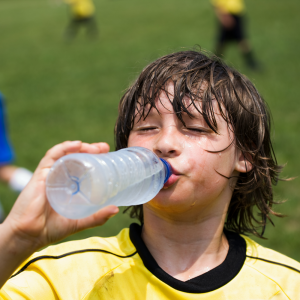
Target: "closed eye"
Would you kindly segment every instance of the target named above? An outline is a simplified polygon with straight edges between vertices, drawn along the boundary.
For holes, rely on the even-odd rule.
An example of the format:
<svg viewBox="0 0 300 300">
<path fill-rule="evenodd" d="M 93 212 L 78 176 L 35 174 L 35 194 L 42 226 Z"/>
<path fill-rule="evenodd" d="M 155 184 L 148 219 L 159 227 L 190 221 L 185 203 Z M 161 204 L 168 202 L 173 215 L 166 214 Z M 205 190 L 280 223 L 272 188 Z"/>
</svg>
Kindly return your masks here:
<svg viewBox="0 0 300 300">
<path fill-rule="evenodd" d="M 155 127 L 142 127 L 137 129 L 140 131 L 147 131 L 154 130 L 157 128 Z"/>
<path fill-rule="evenodd" d="M 206 130 L 202 128 L 187 128 L 188 130 L 202 133 L 207 133 L 207 130 Z"/>
</svg>

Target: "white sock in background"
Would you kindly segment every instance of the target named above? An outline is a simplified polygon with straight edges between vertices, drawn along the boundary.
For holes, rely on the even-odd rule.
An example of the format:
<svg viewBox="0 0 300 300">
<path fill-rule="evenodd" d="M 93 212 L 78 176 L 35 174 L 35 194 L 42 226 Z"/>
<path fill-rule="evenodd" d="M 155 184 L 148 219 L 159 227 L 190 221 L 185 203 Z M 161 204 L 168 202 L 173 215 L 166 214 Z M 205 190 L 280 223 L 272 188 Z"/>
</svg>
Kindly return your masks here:
<svg viewBox="0 0 300 300">
<path fill-rule="evenodd" d="M 12 177 L 9 182 L 9 187 L 13 190 L 20 193 L 28 183 L 30 180 L 33 174 L 32 172 L 24 168 L 17 168 L 15 172 L 13 173 Z"/>
</svg>

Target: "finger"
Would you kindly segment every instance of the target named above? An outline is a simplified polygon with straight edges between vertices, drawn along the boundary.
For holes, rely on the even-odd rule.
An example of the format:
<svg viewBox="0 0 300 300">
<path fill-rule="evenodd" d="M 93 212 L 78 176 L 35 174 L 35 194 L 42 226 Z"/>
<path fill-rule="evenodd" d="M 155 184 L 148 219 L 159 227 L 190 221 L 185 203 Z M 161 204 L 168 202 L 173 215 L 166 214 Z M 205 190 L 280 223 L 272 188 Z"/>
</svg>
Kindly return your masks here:
<svg viewBox="0 0 300 300">
<path fill-rule="evenodd" d="M 103 225 L 104 224 L 112 217 L 116 215 L 119 211 L 119 207 L 112 205 L 108 205 L 110 206 L 105 207 L 94 214 L 86 218 L 77 220 L 77 230 L 79 231 L 90 228 Z"/>
<path fill-rule="evenodd" d="M 79 151 L 79 152 L 84 153 L 89 153 L 93 154 L 106 153 L 109 149 L 109 148 L 108 144 L 104 143 L 96 143 L 90 144 L 86 143 L 82 143 L 81 147 Z"/>
<path fill-rule="evenodd" d="M 83 143 L 80 141 L 66 141 L 53 147 L 49 150 L 47 152 L 44 158 L 42 159 L 41 164 L 42 168 L 51 167 L 55 161 L 65 155 L 78 152 L 95 154 L 100 153 L 105 153 L 109 151 L 109 145 L 106 143 L 92 143 L 94 144 Z"/>
<path fill-rule="evenodd" d="M 69 153 L 77 152 L 80 150 L 82 143 L 81 141 L 66 141 L 62 143 L 57 145 L 56 145 L 47 151 L 46 154 L 39 164 L 38 168 L 47 168 L 52 166 L 54 162 L 63 156 L 68 154 Z"/>
<path fill-rule="evenodd" d="M 109 151 L 110 147 L 107 143 L 101 142 L 97 143 L 93 143 L 92 145 L 94 145 L 98 147 L 100 152 L 103 153 L 107 153 Z"/>
</svg>

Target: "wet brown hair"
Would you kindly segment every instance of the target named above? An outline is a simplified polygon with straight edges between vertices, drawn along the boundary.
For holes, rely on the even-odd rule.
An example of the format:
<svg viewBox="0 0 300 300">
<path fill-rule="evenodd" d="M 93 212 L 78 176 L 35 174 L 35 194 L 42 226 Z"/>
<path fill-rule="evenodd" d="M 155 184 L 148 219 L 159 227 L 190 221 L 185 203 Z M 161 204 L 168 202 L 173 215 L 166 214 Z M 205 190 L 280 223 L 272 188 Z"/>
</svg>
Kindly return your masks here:
<svg viewBox="0 0 300 300">
<path fill-rule="evenodd" d="M 273 199 L 273 191 L 272 186 L 277 184 L 282 167 L 277 164 L 270 137 L 270 115 L 267 105 L 254 86 L 246 77 L 227 65 L 215 56 L 209 56 L 200 51 L 183 51 L 164 56 L 151 63 L 143 70 L 138 78 L 126 91 L 119 104 L 119 114 L 115 128 L 115 136 L 116 150 L 127 147 L 129 135 L 133 127 L 135 118 L 146 118 L 151 108 L 156 109 L 155 101 L 161 92 L 166 90 L 167 83 L 174 82 L 174 97 L 172 101 L 174 112 L 183 124 L 182 114 L 185 113 L 192 118 L 193 116 L 187 106 L 184 97 L 188 96 L 196 109 L 203 117 L 207 124 L 214 132 L 219 133 L 212 103 L 212 99 L 216 100 L 222 116 L 227 123 L 229 129 L 233 131 L 235 145 L 252 165 L 252 169 L 245 173 L 240 173 L 233 191 L 232 199 L 229 206 L 225 228 L 240 233 L 252 233 L 262 238 L 267 219 L 271 220 L 270 215 L 282 216 L 272 210 L 272 206 L 276 203 Z M 143 223 L 143 209 L 141 204 L 127 208 L 130 212 L 131 217 L 136 217 Z M 201 100 L 201 112 L 195 103 Z M 259 214 L 255 213 L 258 208 Z"/>
</svg>

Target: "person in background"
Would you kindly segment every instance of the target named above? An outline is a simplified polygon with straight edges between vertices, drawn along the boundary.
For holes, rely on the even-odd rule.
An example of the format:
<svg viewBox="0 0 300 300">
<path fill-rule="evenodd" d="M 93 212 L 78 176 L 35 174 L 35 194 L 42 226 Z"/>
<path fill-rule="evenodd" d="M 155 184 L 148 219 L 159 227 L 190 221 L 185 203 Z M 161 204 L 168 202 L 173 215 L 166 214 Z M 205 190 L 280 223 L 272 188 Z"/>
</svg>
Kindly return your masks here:
<svg viewBox="0 0 300 300">
<path fill-rule="evenodd" d="M 98 29 L 96 21 L 94 16 L 95 12 L 95 7 L 92 0 L 64 0 L 64 2 L 70 5 L 71 9 L 71 19 L 67 27 L 65 34 L 65 39 L 72 39 L 76 36 L 78 32 L 81 27 L 85 27 L 87 34 L 91 37 L 96 37 L 98 34 Z"/>
<path fill-rule="evenodd" d="M 6 111 L 3 97 L 0 92 L 0 181 L 7 183 L 11 189 L 19 193 L 22 191 L 32 177 L 32 172 L 24 168 L 19 167 L 12 164 L 15 156 L 8 134 L 7 130 L 6 117 Z M 0 223 L 2 223 L 5 217 L 5 214 L 2 206 L 0 201 Z"/>
<path fill-rule="evenodd" d="M 246 64 L 250 69 L 254 70 L 258 70 L 259 66 L 258 62 L 255 57 L 251 45 L 246 37 L 245 28 L 245 17 L 244 15 L 245 11 L 244 0 L 211 0 L 217 17 L 218 23 L 217 41 L 215 50 L 215 54 L 218 56 L 224 55 L 225 48 L 229 42 L 236 42 L 242 54 Z"/>
</svg>

